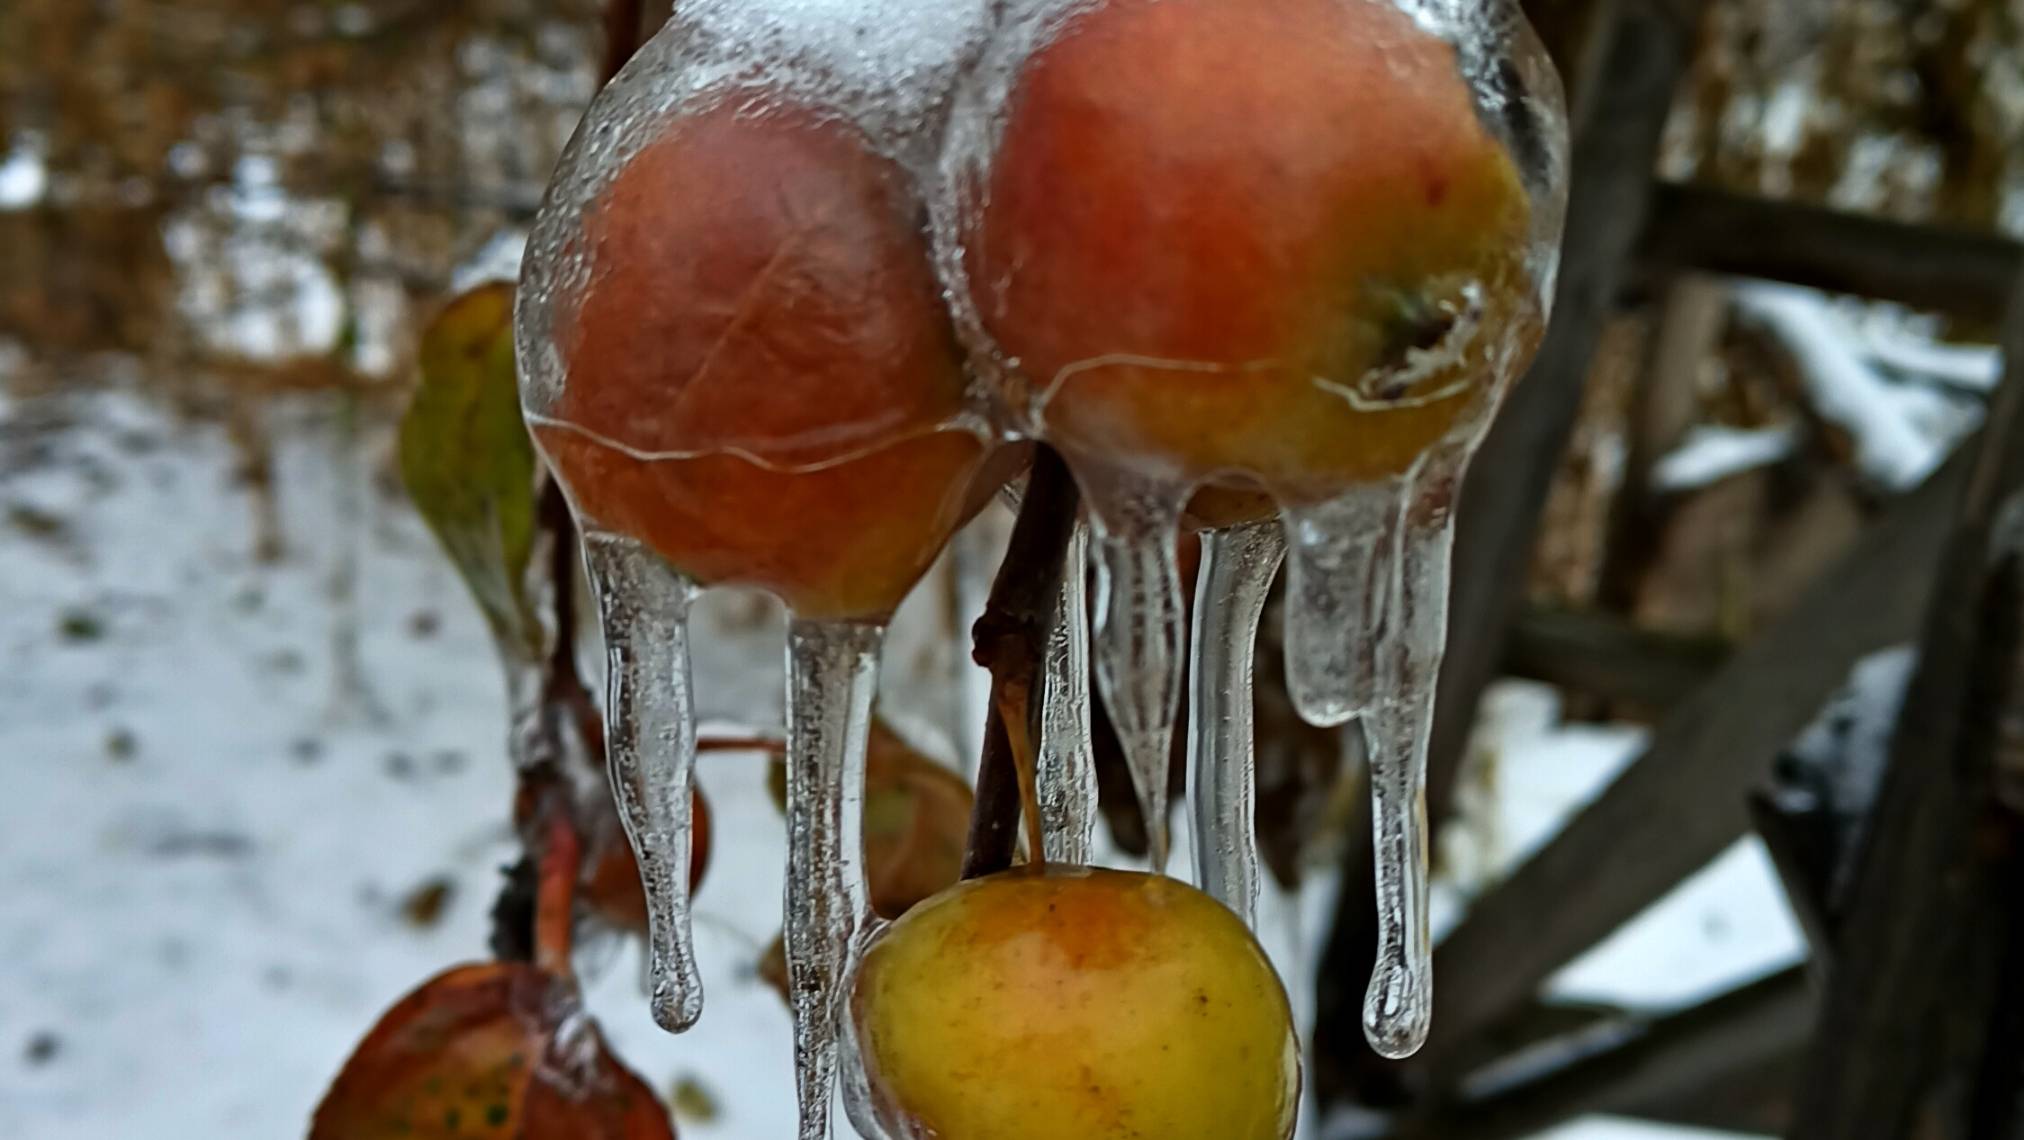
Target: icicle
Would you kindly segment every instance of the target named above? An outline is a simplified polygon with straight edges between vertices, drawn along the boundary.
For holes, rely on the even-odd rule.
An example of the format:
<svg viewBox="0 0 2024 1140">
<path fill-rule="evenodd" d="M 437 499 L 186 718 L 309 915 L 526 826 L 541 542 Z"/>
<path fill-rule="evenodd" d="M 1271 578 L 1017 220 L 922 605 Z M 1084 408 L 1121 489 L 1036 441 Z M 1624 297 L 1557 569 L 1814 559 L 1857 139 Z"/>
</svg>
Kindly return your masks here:
<svg viewBox="0 0 2024 1140">
<path fill-rule="evenodd" d="M 1453 525 L 1452 500 L 1462 471 L 1460 462 L 1440 453 L 1423 460 L 1402 496 L 1396 539 L 1399 559 L 1388 583 L 1395 613 L 1381 659 L 1377 700 L 1364 722 L 1372 794 L 1379 938 L 1376 963 L 1363 1010 L 1365 1035 L 1378 1054 L 1397 1059 L 1416 1053 L 1427 1037 L 1432 1013 L 1432 971 L 1429 921 L 1425 778 L 1441 660 L 1445 650 Z"/>
<path fill-rule="evenodd" d="M 1321 727 L 1343 724 L 1370 705 L 1377 687 L 1377 653 L 1384 636 L 1390 592 L 1384 585 L 1394 573 L 1394 526 L 1399 494 L 1398 483 L 1388 481 L 1355 488 L 1332 502 L 1288 511 L 1288 587 L 1286 613 L 1286 663 L 1289 692 L 1301 717 Z"/>
<path fill-rule="evenodd" d="M 1192 682 L 1188 750 L 1189 796 L 1197 882 L 1204 891 L 1223 902 L 1250 925 L 1255 923 L 1259 877 L 1254 812 L 1253 671 L 1257 633 L 1269 590 L 1285 554 L 1283 531 L 1276 520 L 1203 533 L 1190 660 Z"/>
<path fill-rule="evenodd" d="M 692 942 L 689 890 L 695 726 L 686 622 L 693 587 L 635 539 L 592 531 L 584 535 L 585 561 L 597 598 L 607 654 L 606 749 L 611 785 L 642 876 L 648 913 L 651 1008 L 656 1022 L 672 1033 L 692 1027 L 702 1012 L 703 993 Z"/>
<path fill-rule="evenodd" d="M 1099 606 L 1094 644 L 1095 670 L 1134 785 L 1146 825 L 1154 869 L 1163 870 L 1168 852 L 1168 784 L 1172 737 L 1179 706 L 1179 662 L 1183 650 L 1182 599 L 1176 554 L 1179 508 L 1157 494 L 1143 493 L 1122 498 L 1108 514 L 1096 498 L 1091 498 L 1099 555 Z"/>
<path fill-rule="evenodd" d="M 873 625 L 795 621 L 789 632 L 787 803 L 789 855 L 785 903 L 785 944 L 794 1031 L 800 1140 L 827 1140 L 837 1072 L 843 1003 L 854 966 L 872 924 L 862 858 L 862 812 L 867 744 L 883 629 Z"/>
<path fill-rule="evenodd" d="M 1095 833 L 1098 795 L 1091 732 L 1088 626 L 1086 591 L 1088 529 L 1079 522 L 1065 556 L 1064 573 L 1047 645 L 1041 689 L 1041 724 L 1036 777 L 1045 857 L 1049 861 L 1083 866 L 1089 862 Z"/>
</svg>

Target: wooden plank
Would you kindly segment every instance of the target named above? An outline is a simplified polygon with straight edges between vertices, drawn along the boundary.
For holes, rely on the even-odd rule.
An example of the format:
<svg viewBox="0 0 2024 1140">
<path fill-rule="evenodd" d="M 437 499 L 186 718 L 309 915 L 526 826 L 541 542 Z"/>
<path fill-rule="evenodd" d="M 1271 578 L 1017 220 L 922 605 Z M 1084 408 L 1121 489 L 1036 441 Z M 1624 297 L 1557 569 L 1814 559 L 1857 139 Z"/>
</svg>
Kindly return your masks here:
<svg viewBox="0 0 2024 1140">
<path fill-rule="evenodd" d="M 2015 723 L 2024 703 L 2024 546 L 2011 511 L 2024 475 L 2024 278 L 2019 278 L 2006 337 L 2007 368 L 1951 531 L 1913 677 L 1839 925 L 1834 969 L 1799 1100 L 1795 1140 L 1920 1136 L 1938 1140 L 2004 1140 L 2024 1133 L 2024 1055 L 2018 1003 L 2024 977 L 2024 805 L 2006 801 L 2005 770 L 2021 747 Z"/>
<path fill-rule="evenodd" d="M 1612 5 L 1614 20 L 1595 32 L 1608 45 L 1594 89 L 1598 108 L 1577 143 L 1572 174 L 1570 211 L 1553 323 L 1531 372 L 1514 390 L 1477 457 L 1460 499 L 1448 653 L 1442 673 L 1429 774 L 1429 811 L 1437 820 L 1446 812 L 1481 692 L 1498 671 L 1504 631 L 1519 608 L 1540 514 L 1578 411 L 1591 357 L 1619 296 L 1645 217 L 1665 123 L 1692 50 L 1695 2 L 1684 11 L 1657 0 L 1628 0 Z M 1376 939 L 1369 844 L 1352 840 L 1346 854 L 1338 913 L 1318 973 L 1314 1079 L 1324 1102 L 1381 1096 L 1386 1072 L 1361 1041 L 1359 1010 Z"/>
<path fill-rule="evenodd" d="M 1991 322 L 2001 320 L 2010 285 L 2024 269 L 2024 244 L 1994 233 L 1898 222 L 1799 203 L 1774 201 L 1698 186 L 1669 183 L 1658 187 L 1638 254 L 1648 269 L 1664 272 L 1697 271 L 1783 282 L 1856 295 Z"/>
<path fill-rule="evenodd" d="M 1701 1085 L 1688 1084 L 1621 1107 L 1616 1114 L 1652 1122 L 1706 1130 L 1762 1136 L 1784 1136 L 1791 1124 L 1794 1095 L 1801 1078 L 1805 1042 L 1802 1036 L 1779 1055 L 1755 1056 L 1730 1071 L 1714 1073 Z"/>
<path fill-rule="evenodd" d="M 1644 1106 L 1674 1104 L 1721 1081 L 1789 1057 L 1810 1031 L 1815 1001 L 1803 968 L 1794 967 L 1744 986 L 1695 1007 L 1626 1029 L 1628 1040 L 1532 1080 L 1480 1099 L 1446 1107 L 1396 1132 L 1404 1140 L 1515 1140 L 1587 1114 L 1632 1113 Z"/>
<path fill-rule="evenodd" d="M 1694 28 L 1688 16 L 1652 0 L 1621 4 L 1597 99 L 1609 111 L 1596 114 L 1576 150 L 1560 284 L 1552 325 L 1531 372 L 1512 393 L 1474 461 L 1460 501 L 1449 641 L 1434 732 L 1433 799 L 1444 801 L 1471 728 L 1480 692 L 1495 675 L 1501 652 L 1500 636 L 1519 610 L 1543 506 L 1578 413 L 1593 354 L 1628 276 L 1629 260 L 1643 229 L 1659 147 L 1675 89 L 1689 64 Z"/>
<path fill-rule="evenodd" d="M 1437 952 L 1433 1054 L 1436 1058 L 1522 1004 L 1552 972 L 1620 926 L 1747 832 L 1746 794 L 1761 780 L 1772 757 L 1811 720 L 1861 657 L 1915 637 L 1936 572 L 1936 556 L 1949 530 L 1950 508 L 1965 481 L 1966 464 L 1957 458 L 1889 513 L 1776 624 L 1736 654 L 1714 678 L 1662 720 L 1645 755 L 1504 882 L 1482 897 Z"/>
<path fill-rule="evenodd" d="M 1715 673 L 1734 650 L 1730 642 L 1717 638 L 1688 636 L 1639 629 L 1623 619 L 1606 613 L 1534 608 L 1522 613 L 1511 632 L 1502 667 L 1510 675 L 1553 684 L 1577 693 L 1616 702 L 1630 702 L 1650 711 L 1662 711 L 1689 695 Z"/>
</svg>

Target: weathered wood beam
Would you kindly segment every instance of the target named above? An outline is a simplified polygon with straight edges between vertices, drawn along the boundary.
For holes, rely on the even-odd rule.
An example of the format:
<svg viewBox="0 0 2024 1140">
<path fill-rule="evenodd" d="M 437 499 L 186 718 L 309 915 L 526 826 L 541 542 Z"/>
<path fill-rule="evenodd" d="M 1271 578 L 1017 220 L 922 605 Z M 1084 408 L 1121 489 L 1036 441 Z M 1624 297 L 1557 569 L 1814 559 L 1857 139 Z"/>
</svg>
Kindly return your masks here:
<svg viewBox="0 0 2024 1140">
<path fill-rule="evenodd" d="M 1864 835 L 1837 935 L 1836 958 L 1798 1103 L 1794 1140 L 1843 1140 L 1917 1135 L 1937 1140 L 2008 1140 L 2024 1133 L 2024 1051 L 2017 1000 L 2024 985 L 2024 808 L 2007 793 L 2021 746 L 2016 724 L 2024 706 L 2024 542 L 2014 515 L 2024 474 L 2024 276 L 2019 276 L 2006 333 L 2007 368 L 1948 534 L 1916 670 L 1894 735 L 1889 763 Z"/>
<path fill-rule="evenodd" d="M 1957 459 L 1891 511 L 1776 624 L 1740 650 L 1711 680 L 1661 721 L 1644 756 L 1506 880 L 1480 899 L 1437 952 L 1434 1059 L 1522 1004 L 1552 972 L 1620 926 L 1747 832 L 1746 796 L 1763 778 L 1770 759 L 1808 723 L 1861 657 L 1915 637 L 1936 572 L 1935 555 L 1947 536 L 1952 504 L 1966 478 L 1965 464 Z"/>
<path fill-rule="evenodd" d="M 1815 1002 L 1804 970 L 1795 966 L 1689 1009 L 1626 1028 L 1627 1040 L 1541 1077 L 1477 1100 L 1448 1106 L 1397 1131 L 1402 1140 L 1515 1140 L 1586 1114 L 1632 1114 L 1647 1106 L 1672 1104 L 1734 1076 L 1788 1058 L 1810 1032 Z"/>
<path fill-rule="evenodd" d="M 2002 319 L 2010 285 L 2024 269 L 2024 244 L 1996 233 L 1899 222 L 1800 203 L 1768 200 L 1694 185 L 1662 182 L 1655 193 L 1638 253 L 1646 269 L 1662 272 L 1697 271 L 1798 284 L 1991 322 Z"/>
<path fill-rule="evenodd" d="M 1793 1101 L 1803 1067 L 1805 1042 L 1802 1036 L 1777 1055 L 1753 1056 L 1730 1072 L 1711 1073 L 1703 1083 L 1684 1085 L 1616 1109 L 1616 1115 L 1690 1128 L 1765 1136 L 1783 1136 L 1791 1124 Z"/>
<path fill-rule="evenodd" d="M 1618 1035 L 1615 1029 L 1632 1021 L 1632 1012 L 1610 1004 L 1561 1001 L 1543 997 L 1471 1040 L 1466 1053 L 1455 1060 L 1455 1072 L 1479 1073 L 1526 1053 L 1599 1034 Z"/>
<path fill-rule="evenodd" d="M 1795 811 L 1787 809 L 1773 793 L 1761 789 L 1750 794 L 1748 805 L 1752 826 L 1765 847 L 1784 892 L 1788 906 L 1804 934 L 1816 966 L 1823 968 L 1831 962 L 1837 922 L 1830 902 L 1841 840 L 1836 821 L 1819 811 Z"/>
<path fill-rule="evenodd" d="M 1594 349 L 1616 307 L 1647 212 L 1662 136 L 1676 89 L 1690 62 L 1698 2 L 1679 7 L 1656 0 L 1611 4 L 1607 24 L 1593 31 L 1607 45 L 1593 89 L 1597 108 L 1574 148 L 1570 208 L 1553 323 L 1532 370 L 1511 395 L 1476 459 L 1460 500 L 1449 640 L 1438 700 L 1429 775 L 1429 811 L 1436 819 L 1445 814 L 1482 690 L 1496 676 L 1505 632 L 1520 605 L 1541 511 L 1576 418 Z M 1365 1098 L 1389 1077 L 1360 1039 L 1360 1006 L 1376 939 L 1370 846 L 1352 840 L 1344 865 L 1342 899 L 1318 975 L 1315 1080 L 1324 1102 Z"/>
<path fill-rule="evenodd" d="M 1549 683 L 1571 691 L 1613 702 L 1628 702 L 1661 713 L 1705 683 L 1734 651 L 1733 645 L 1723 639 L 1673 634 L 1641 629 L 1622 618 L 1607 613 L 1535 608 L 1522 613 L 1511 630 L 1502 669 L 1513 676 Z"/>
</svg>

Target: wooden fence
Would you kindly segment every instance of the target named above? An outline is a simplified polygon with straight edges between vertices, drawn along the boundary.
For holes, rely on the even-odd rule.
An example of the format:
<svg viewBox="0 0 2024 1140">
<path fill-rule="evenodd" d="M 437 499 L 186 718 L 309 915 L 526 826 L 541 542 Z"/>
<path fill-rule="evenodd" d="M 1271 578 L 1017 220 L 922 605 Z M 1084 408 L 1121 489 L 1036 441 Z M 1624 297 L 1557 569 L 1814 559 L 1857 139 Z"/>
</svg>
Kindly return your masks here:
<svg viewBox="0 0 2024 1140">
<path fill-rule="evenodd" d="M 2024 489 L 2024 247 L 1995 235 L 1908 225 L 1654 180 L 1663 129 L 1692 54 L 1700 0 L 1601 0 L 1560 42 L 1577 110 L 1572 200 L 1555 323 L 1533 372 L 1516 391 L 1480 456 L 1462 504 L 1451 636 L 1432 761 L 1430 807 L 1438 818 L 1450 809 L 1464 744 L 1485 684 L 1513 664 L 1569 686 L 1664 707 L 1643 756 L 1510 876 L 1478 899 L 1437 951 L 1435 1036 L 1421 1056 L 1395 1066 L 1362 1048 L 1357 1013 L 1374 936 L 1369 890 L 1346 889 L 1320 972 L 1315 1080 L 1325 1103 L 1386 1109 L 1387 1135 L 1445 1140 L 1520 1137 L 1582 1115 L 1603 1112 L 1819 1140 L 2018 1140 L 2024 1130 L 2024 527 L 2009 511 Z M 2006 373 L 1980 435 L 1925 484 L 1900 500 L 1776 622 L 1733 651 L 1641 634 L 1608 616 L 1519 616 L 1534 540 L 1603 328 L 1629 289 L 1689 274 L 1715 274 L 1812 286 L 2005 325 Z M 1754 829 L 1765 837 L 1812 944 L 1810 961 L 1675 1014 L 1648 1020 L 1542 1002 L 1541 984 Z M 1854 837 L 1781 812 L 1767 795 L 1772 763 L 1866 654 L 1915 641 L 1923 651 L 1874 801 Z M 1560 1040 L 1571 1059 L 1483 1090 L 1463 1078 L 1522 1049 Z M 1610 654 L 1611 668 L 1556 667 L 1552 647 L 1573 643 Z M 1369 883 L 1369 850 L 1352 844 L 1344 883 Z"/>
</svg>

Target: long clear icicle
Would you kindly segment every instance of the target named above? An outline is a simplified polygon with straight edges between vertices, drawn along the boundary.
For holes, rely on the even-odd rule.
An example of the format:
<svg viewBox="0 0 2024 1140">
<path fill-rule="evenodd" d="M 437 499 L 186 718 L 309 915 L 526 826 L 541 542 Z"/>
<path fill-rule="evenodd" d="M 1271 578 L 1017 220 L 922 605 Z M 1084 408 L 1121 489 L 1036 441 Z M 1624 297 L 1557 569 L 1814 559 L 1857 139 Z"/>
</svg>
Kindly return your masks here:
<svg viewBox="0 0 2024 1140">
<path fill-rule="evenodd" d="M 862 858 L 862 815 L 868 734 L 884 628 L 862 624 L 795 621 L 789 630 L 787 706 L 787 816 L 789 851 L 785 901 L 785 942 L 795 1054 L 800 1140 L 827 1140 L 838 1065 L 843 999 L 872 918 Z"/>
<path fill-rule="evenodd" d="M 1091 734 L 1087 592 L 1088 529 L 1079 522 L 1065 554 L 1064 570 L 1047 644 L 1041 688 L 1040 737 L 1037 750 L 1036 779 L 1044 854 L 1048 861 L 1077 865 L 1090 862 L 1098 808 L 1098 790 Z"/>
<path fill-rule="evenodd" d="M 1394 528 L 1400 491 L 1397 483 L 1388 481 L 1356 487 L 1334 501 L 1288 511 L 1288 604 L 1286 608 L 1286 662 L 1289 693 L 1302 718 L 1320 727 L 1343 724 L 1372 705 L 1378 688 L 1378 656 L 1385 637 L 1393 591 L 1387 585 L 1397 570 Z"/>
<path fill-rule="evenodd" d="M 1366 1037 L 1379 1054 L 1398 1059 L 1416 1052 L 1426 1042 L 1432 1015 L 1432 975 L 1425 784 L 1440 666 L 1445 650 L 1454 525 L 1452 507 L 1461 462 L 1439 452 L 1424 459 L 1400 497 L 1396 530 L 1397 562 L 1389 583 L 1395 617 L 1380 659 L 1379 698 L 1364 720 L 1373 806 L 1378 935 L 1376 962 L 1362 1013 Z"/>
<path fill-rule="evenodd" d="M 610 782 L 641 873 L 649 920 L 648 951 L 652 1013 L 657 1023 L 672 1033 L 693 1027 L 703 1011 L 703 991 L 693 948 L 690 907 L 692 784 L 696 746 L 687 621 L 693 586 L 637 540 L 592 531 L 584 536 L 585 563 L 595 592 L 607 653 L 606 750 Z"/>
<path fill-rule="evenodd" d="M 1101 590 L 1093 649 L 1095 670 L 1134 785 L 1148 834 L 1153 868 L 1164 869 L 1169 848 L 1168 785 L 1172 739 L 1178 713 L 1184 630 L 1176 545 L 1179 511 L 1156 495 L 1125 498 L 1116 513 L 1094 512 Z"/>
<path fill-rule="evenodd" d="M 1196 879 L 1202 890 L 1226 904 L 1249 925 L 1255 924 L 1259 876 L 1254 810 L 1256 774 L 1253 723 L 1253 672 L 1257 634 L 1269 591 L 1285 554 L 1283 531 L 1275 520 L 1203 533 L 1190 655 L 1191 693 L 1188 750 L 1189 793 Z"/>
</svg>

